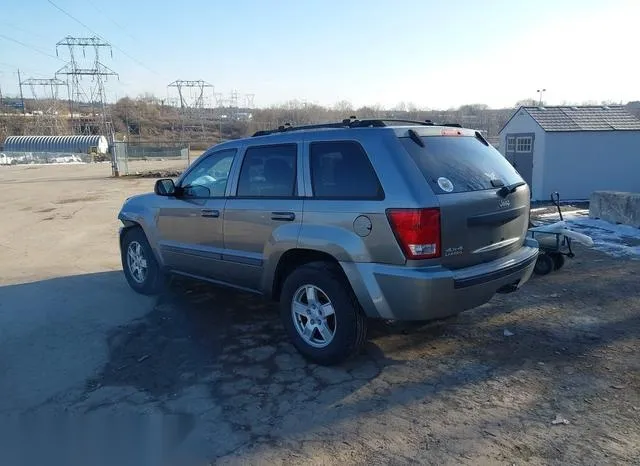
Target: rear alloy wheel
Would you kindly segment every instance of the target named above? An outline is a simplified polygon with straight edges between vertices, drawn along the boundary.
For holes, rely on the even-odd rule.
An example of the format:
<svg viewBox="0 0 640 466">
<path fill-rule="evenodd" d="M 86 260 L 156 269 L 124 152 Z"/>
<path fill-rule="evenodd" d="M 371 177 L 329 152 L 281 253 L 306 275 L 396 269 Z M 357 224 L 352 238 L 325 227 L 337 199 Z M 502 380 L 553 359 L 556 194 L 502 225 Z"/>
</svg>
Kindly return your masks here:
<svg viewBox="0 0 640 466">
<path fill-rule="evenodd" d="M 554 270 L 554 262 L 550 255 L 544 253 L 540 253 L 537 258 L 536 263 L 534 268 L 534 272 L 538 275 L 546 275 Z"/>
<path fill-rule="evenodd" d="M 122 242 L 121 255 L 123 270 L 128 283 L 136 292 L 147 295 L 151 295 L 158 294 L 161 290 L 164 283 L 164 275 L 160 269 L 157 261 L 144 233 L 141 228 L 136 227 L 125 232 Z"/>
<path fill-rule="evenodd" d="M 334 309 L 330 300 L 324 291 L 314 285 L 303 285 L 295 293 L 292 301 L 291 310 L 294 326 L 300 337 L 309 345 L 316 348 L 323 348 L 329 345 L 335 336 L 336 328 L 336 318 Z"/>
<path fill-rule="evenodd" d="M 336 265 L 326 262 L 316 262 L 296 268 L 285 280 L 280 298 L 280 308 L 282 321 L 296 349 L 307 359 L 321 365 L 332 365 L 340 363 L 359 351 L 366 339 L 366 319 L 349 284 Z"/>
</svg>

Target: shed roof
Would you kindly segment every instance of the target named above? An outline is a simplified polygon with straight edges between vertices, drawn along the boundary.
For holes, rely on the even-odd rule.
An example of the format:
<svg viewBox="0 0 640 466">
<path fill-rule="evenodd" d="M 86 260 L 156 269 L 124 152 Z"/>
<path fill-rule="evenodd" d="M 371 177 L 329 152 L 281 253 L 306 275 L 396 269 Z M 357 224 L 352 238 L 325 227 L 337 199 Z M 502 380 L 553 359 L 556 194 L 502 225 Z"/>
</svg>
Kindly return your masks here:
<svg viewBox="0 0 640 466">
<path fill-rule="evenodd" d="M 640 131 L 640 119 L 628 112 L 624 106 L 559 106 L 537 107 L 532 106 L 519 108 L 514 114 L 515 115 L 521 110 L 526 111 L 540 126 L 543 130 L 548 132 L 559 131 Z"/>
</svg>

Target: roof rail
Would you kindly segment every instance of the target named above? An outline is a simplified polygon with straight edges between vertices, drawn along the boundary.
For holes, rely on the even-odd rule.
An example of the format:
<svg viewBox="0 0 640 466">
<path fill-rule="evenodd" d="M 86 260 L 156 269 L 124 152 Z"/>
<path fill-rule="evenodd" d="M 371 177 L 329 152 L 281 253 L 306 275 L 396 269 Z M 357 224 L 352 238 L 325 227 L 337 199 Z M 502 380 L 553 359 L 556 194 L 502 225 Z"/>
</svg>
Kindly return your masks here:
<svg viewBox="0 0 640 466">
<path fill-rule="evenodd" d="M 255 137 L 291 131 L 298 131 L 315 129 L 336 128 L 355 128 L 378 127 L 383 127 L 405 125 L 436 126 L 436 124 L 430 120 L 391 119 L 384 118 L 382 119 L 368 119 L 358 120 L 354 115 L 339 122 L 294 126 L 289 123 L 280 126 L 276 129 L 272 130 L 263 130 L 255 132 L 251 137 Z M 458 123 L 448 123 L 440 126 L 463 127 Z"/>
<path fill-rule="evenodd" d="M 404 125 L 414 125 L 429 126 L 433 126 L 433 122 L 429 120 L 420 121 L 420 120 L 399 119 L 385 118 L 380 119 L 374 119 L 356 120 L 351 122 L 351 127 L 380 127 Z"/>
</svg>

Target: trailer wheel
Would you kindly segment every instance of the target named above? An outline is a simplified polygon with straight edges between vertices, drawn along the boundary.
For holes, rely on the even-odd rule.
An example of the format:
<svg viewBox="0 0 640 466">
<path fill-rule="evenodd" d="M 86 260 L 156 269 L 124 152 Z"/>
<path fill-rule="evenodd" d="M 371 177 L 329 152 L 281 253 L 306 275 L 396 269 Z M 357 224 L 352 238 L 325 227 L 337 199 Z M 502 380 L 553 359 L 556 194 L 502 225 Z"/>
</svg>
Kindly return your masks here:
<svg viewBox="0 0 640 466">
<path fill-rule="evenodd" d="M 554 262 L 552 258 L 548 254 L 544 253 L 540 253 L 538 257 L 534 268 L 534 272 L 538 275 L 546 275 L 553 271 L 554 267 Z"/>
<path fill-rule="evenodd" d="M 564 266 L 565 262 L 565 258 L 563 254 L 559 253 L 556 253 L 551 256 L 553 260 L 554 264 L 554 270 L 558 270 L 562 268 Z"/>
</svg>

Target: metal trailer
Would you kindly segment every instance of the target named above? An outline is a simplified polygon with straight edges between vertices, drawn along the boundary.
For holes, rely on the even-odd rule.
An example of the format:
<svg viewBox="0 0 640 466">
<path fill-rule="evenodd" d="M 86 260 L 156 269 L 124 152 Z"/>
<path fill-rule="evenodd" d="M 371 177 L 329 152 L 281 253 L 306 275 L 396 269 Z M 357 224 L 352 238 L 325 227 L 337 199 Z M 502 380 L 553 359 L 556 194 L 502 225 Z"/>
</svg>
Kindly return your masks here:
<svg viewBox="0 0 640 466">
<path fill-rule="evenodd" d="M 546 275 L 563 267 L 565 263 L 565 256 L 571 258 L 575 256 L 571 247 L 571 238 L 560 232 L 545 231 L 545 226 L 535 225 L 529 221 L 528 235 L 538 241 L 540 252 L 537 259 L 534 271 L 537 275 Z M 560 221 L 564 221 L 560 205 L 560 197 L 558 192 L 555 192 L 550 195 L 552 203 L 556 206 L 559 215 Z"/>
</svg>

